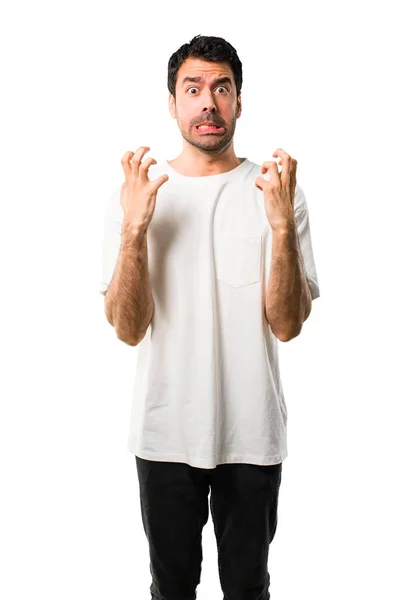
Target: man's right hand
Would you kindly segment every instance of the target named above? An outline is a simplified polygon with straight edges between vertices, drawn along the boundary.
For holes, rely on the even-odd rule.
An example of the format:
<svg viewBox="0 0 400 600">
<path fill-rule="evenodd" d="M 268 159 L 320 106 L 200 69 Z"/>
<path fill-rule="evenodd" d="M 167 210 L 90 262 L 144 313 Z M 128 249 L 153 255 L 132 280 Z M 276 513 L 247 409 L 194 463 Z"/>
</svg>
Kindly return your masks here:
<svg viewBox="0 0 400 600">
<path fill-rule="evenodd" d="M 142 146 L 137 149 L 135 153 L 129 151 L 125 153 L 121 161 L 125 177 L 125 182 L 121 185 L 120 202 L 124 212 L 124 224 L 131 232 L 146 231 L 154 213 L 157 193 L 162 184 L 169 180 L 168 174 L 163 174 L 154 181 L 150 181 L 148 177 L 148 170 L 151 164 L 155 164 L 158 162 L 151 157 L 142 163 L 143 156 L 151 148 Z"/>
</svg>

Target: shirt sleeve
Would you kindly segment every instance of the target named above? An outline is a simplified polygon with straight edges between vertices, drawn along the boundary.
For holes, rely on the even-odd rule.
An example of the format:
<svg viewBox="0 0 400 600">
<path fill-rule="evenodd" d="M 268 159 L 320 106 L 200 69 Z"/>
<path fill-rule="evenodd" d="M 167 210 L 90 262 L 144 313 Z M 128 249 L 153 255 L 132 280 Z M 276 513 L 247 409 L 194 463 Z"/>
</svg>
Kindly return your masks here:
<svg viewBox="0 0 400 600">
<path fill-rule="evenodd" d="M 296 185 L 294 205 L 294 214 L 301 253 L 306 277 L 311 292 L 312 300 L 320 296 L 320 291 L 315 262 L 313 253 L 311 235 L 309 211 L 304 193 L 300 186 Z"/>
<path fill-rule="evenodd" d="M 102 257 L 101 264 L 101 270 L 100 293 L 105 295 L 112 278 L 118 258 L 120 248 L 122 233 L 122 227 L 124 215 L 123 209 L 120 203 L 120 188 L 118 187 L 108 200 L 104 221 L 102 246 L 101 253 Z"/>
</svg>

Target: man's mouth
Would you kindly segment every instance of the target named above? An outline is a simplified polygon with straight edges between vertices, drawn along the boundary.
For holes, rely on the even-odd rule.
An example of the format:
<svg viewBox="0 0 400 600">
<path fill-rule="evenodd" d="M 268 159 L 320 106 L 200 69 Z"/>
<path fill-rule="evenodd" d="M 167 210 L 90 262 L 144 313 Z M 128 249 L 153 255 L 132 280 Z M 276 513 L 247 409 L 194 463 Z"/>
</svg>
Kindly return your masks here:
<svg viewBox="0 0 400 600">
<path fill-rule="evenodd" d="M 216 124 L 207 123 L 205 124 L 200 124 L 196 126 L 196 130 L 203 133 L 220 133 L 224 131 L 224 127 L 216 125 Z"/>
</svg>

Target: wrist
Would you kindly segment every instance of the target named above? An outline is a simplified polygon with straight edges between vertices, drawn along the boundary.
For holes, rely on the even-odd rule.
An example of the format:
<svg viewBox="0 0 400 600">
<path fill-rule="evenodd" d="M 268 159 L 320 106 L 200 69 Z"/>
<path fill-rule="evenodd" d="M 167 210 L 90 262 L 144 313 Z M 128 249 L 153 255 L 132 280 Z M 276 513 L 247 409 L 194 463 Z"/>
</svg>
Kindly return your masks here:
<svg viewBox="0 0 400 600">
<path fill-rule="evenodd" d="M 147 228 L 141 225 L 137 225 L 128 222 L 124 222 L 122 228 L 122 239 L 123 243 L 127 243 L 128 245 L 134 243 L 143 243 L 146 239 Z"/>
<path fill-rule="evenodd" d="M 296 230 L 296 226 L 294 221 L 286 221 L 280 225 L 271 228 L 274 234 L 283 235 L 283 236 L 288 235 L 292 233 Z"/>
</svg>

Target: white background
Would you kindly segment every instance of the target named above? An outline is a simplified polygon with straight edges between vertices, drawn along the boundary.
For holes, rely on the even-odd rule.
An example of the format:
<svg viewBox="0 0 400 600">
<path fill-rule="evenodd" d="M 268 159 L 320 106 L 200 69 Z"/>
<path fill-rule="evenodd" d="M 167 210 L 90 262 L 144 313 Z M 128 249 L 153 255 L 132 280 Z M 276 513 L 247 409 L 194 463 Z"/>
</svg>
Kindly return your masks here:
<svg viewBox="0 0 400 600">
<path fill-rule="evenodd" d="M 120 160 L 125 152 L 149 144 L 148 157 L 173 159 L 183 148 L 179 128 L 168 112 L 167 66 L 170 55 L 197 34 L 222 36 L 235 47 L 243 65 L 242 116 L 237 122 L 234 144 L 236 155 L 261 163 L 280 146 L 298 160 L 297 180 L 307 196 L 314 254 L 321 292 L 299 337 L 280 345 L 281 374 L 288 411 L 288 458 L 284 460 L 276 536 L 270 548 L 271 597 L 275 600 L 393 600 L 400 598 L 397 570 L 399 557 L 399 317 L 399 163 L 398 22 L 395 18 L 395 2 L 271 2 L 221 3 L 79 2 L 19 2 L 2 9 L 1 28 L 2 69 L 1 154 L 2 355 L 0 439 L 1 596 L 6 600 L 125 600 L 150 598 L 149 554 L 141 519 L 135 457 L 126 449 L 137 350 L 119 341 L 104 315 L 103 298 L 99 292 L 104 211 L 110 194 L 124 181 Z M 198 600 L 222 599 L 211 513 L 203 532 L 203 561 Z"/>
</svg>

